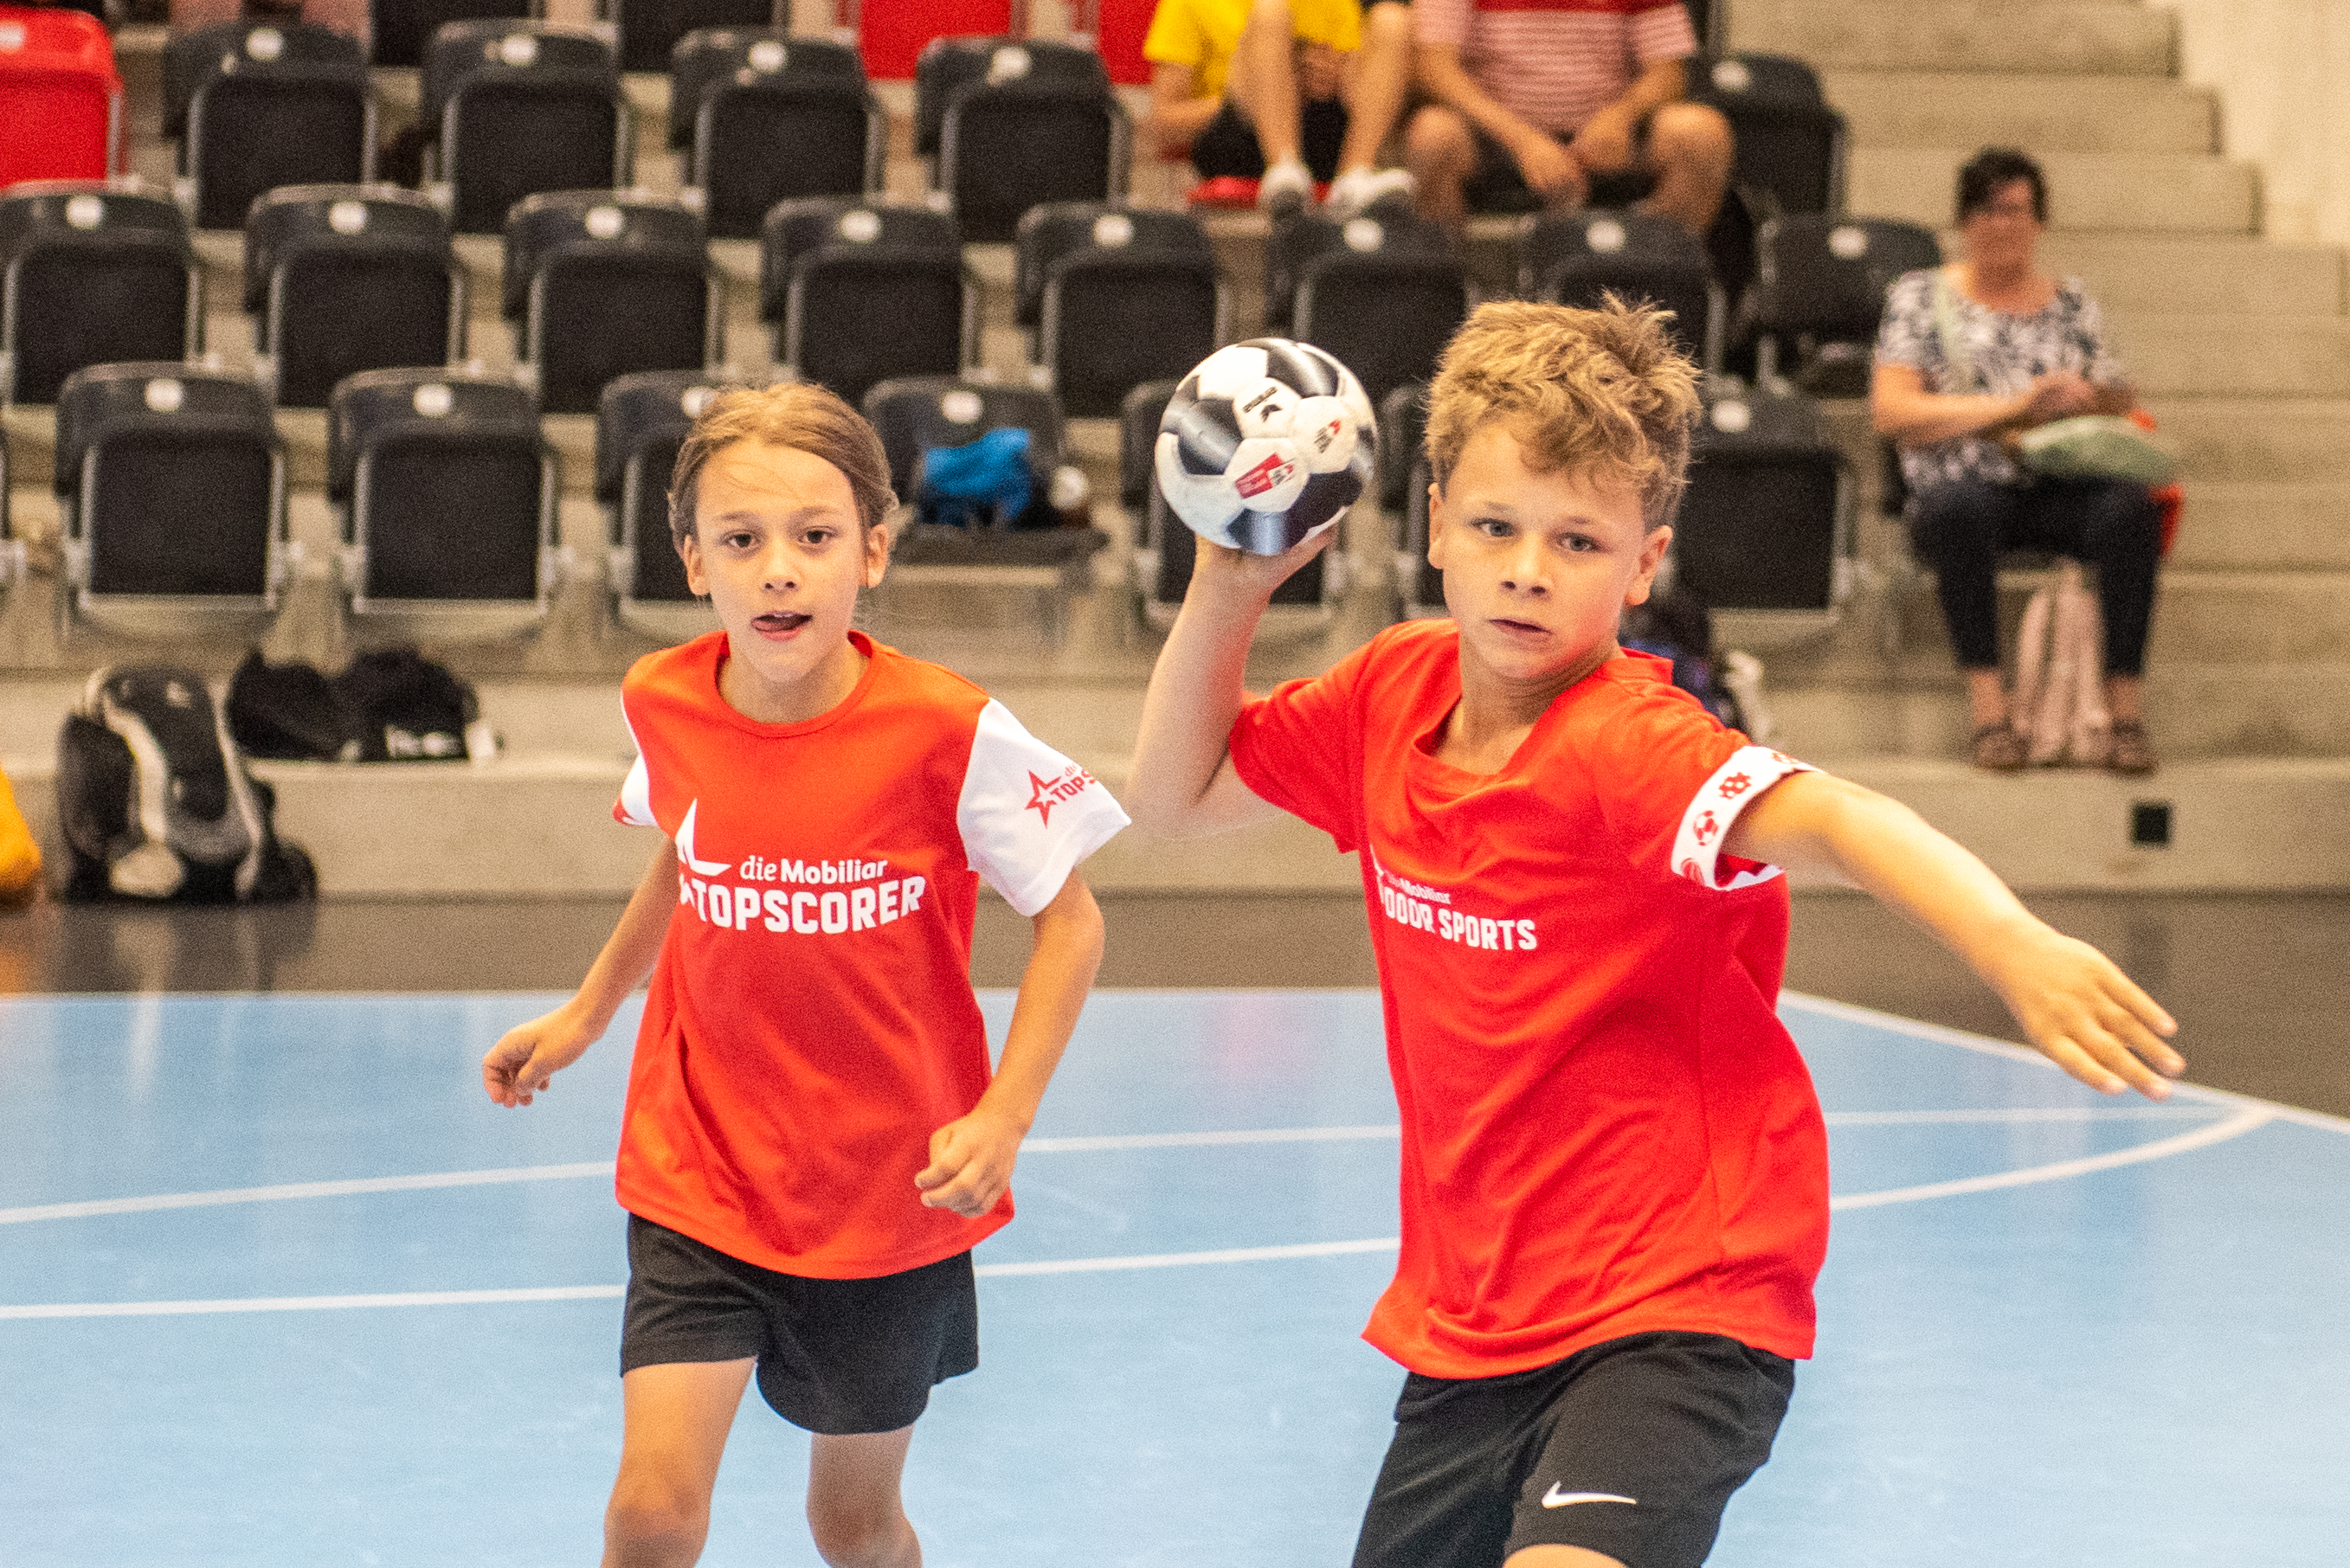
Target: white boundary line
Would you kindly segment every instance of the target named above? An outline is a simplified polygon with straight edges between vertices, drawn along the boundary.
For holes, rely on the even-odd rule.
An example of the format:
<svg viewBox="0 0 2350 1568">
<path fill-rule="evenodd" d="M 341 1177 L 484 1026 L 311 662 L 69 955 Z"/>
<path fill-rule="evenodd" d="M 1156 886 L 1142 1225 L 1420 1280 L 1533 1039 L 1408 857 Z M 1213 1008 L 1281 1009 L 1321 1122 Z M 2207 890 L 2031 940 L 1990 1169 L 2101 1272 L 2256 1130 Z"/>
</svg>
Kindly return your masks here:
<svg viewBox="0 0 2350 1568">
<path fill-rule="evenodd" d="M 1091 1152 L 1149 1148 L 1395 1138 L 1400 1135 L 1399 1125 L 1377 1125 L 1174 1133 L 1088 1136 L 1029 1138 L 1023 1142 L 1021 1153 Z"/>
<path fill-rule="evenodd" d="M 620 1298 L 626 1287 L 616 1285 L 578 1286 L 323 1296 L 16 1305 L 0 1306 L 0 1320 L 179 1315 L 541 1302 Z"/>
<path fill-rule="evenodd" d="M 1781 1004 L 1826 1016 L 1864 1023 L 1891 1032 L 2061 1072 L 2054 1064 L 2029 1047 L 1909 1019 L 1872 1009 L 1794 992 L 1782 992 Z M 2350 1136 L 2350 1119 L 2234 1092 L 2183 1083 L 2178 1086 L 2208 1100 L 2264 1110 L 2271 1118 Z"/>
<path fill-rule="evenodd" d="M 983 1277 L 996 1277 L 1123 1271 L 1332 1256 L 1393 1251 L 1399 1247 L 1399 1238 L 1388 1238 L 1231 1249 L 1192 1252 L 1075 1260 L 1058 1260 L 977 1265 L 974 1272 Z"/>
<path fill-rule="evenodd" d="M 2031 1168 L 1913 1187 L 1834 1197 L 1830 1201 L 1830 1210 L 1836 1212 L 1968 1194 L 2060 1180 L 2128 1165 L 2159 1159 L 2230 1140 L 2271 1123 L 2275 1117 L 2265 1108 L 2248 1107 L 2220 1122 L 2168 1138 L 2112 1152 Z"/>
<path fill-rule="evenodd" d="M 590 1162 L 286 1184 L 275 1186 L 88 1200 L 0 1210 L 0 1224 L 244 1203 L 559 1179 L 613 1174 L 613 1161 Z"/>
</svg>

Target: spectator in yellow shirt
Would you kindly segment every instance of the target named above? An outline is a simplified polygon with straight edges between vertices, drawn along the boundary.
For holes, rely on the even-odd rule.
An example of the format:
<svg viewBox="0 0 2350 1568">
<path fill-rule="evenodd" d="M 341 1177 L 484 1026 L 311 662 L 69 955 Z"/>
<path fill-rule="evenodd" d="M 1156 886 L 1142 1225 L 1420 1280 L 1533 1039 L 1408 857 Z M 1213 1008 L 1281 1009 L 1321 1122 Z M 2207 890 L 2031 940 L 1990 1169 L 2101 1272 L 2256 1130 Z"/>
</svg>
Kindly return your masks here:
<svg viewBox="0 0 2350 1568">
<path fill-rule="evenodd" d="M 1414 187 L 1407 171 L 1377 168 L 1379 151 L 1399 117 L 1410 74 L 1410 23 L 1408 5 L 1352 0 L 1159 0 L 1143 49 L 1153 68 L 1147 126 L 1167 156 L 1188 154 L 1203 179 L 1232 176 L 1260 179 L 1259 205 L 1269 212 L 1293 211 L 1312 202 L 1315 181 L 1332 182 L 1328 205 L 1343 214 L 1359 212 L 1388 197 L 1409 198 Z"/>
</svg>

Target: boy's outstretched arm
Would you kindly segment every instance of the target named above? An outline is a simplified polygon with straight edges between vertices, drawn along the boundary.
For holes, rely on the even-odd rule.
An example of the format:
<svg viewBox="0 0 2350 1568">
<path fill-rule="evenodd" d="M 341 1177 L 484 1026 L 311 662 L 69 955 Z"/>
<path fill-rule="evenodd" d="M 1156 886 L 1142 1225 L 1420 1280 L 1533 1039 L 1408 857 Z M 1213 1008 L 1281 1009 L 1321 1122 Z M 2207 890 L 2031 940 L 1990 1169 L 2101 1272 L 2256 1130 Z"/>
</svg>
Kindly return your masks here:
<svg viewBox="0 0 2350 1568">
<path fill-rule="evenodd" d="M 1153 670 L 1145 697 L 1137 743 L 1123 802 L 1135 824 L 1154 837 L 1184 837 L 1223 831 L 1278 815 L 1278 809 L 1258 797 L 1242 782 L 1228 757 L 1228 738 L 1246 696 L 1243 677 L 1250 642 L 1276 587 L 1332 541 L 1338 530 L 1329 527 L 1278 556 L 1259 556 L 1200 539 L 1185 598 Z"/>
<path fill-rule="evenodd" d="M 503 1106 L 529 1105 L 536 1093 L 546 1088 L 553 1073 L 571 1064 L 602 1035 L 625 998 L 643 982 L 653 968 L 679 897 L 678 865 L 674 846 L 664 840 L 609 938 L 575 995 L 556 1010 L 509 1031 L 483 1058 L 484 1085 L 491 1099 Z"/>
<path fill-rule="evenodd" d="M 1967 962 L 2002 999 L 2036 1048 L 2074 1077 L 2106 1094 L 2132 1087 L 2158 1101 L 2170 1093 L 2165 1079 L 2184 1073 L 2185 1060 L 2163 1039 L 2177 1030 L 2172 1018 L 2096 949 L 2056 931 L 2032 915 L 1980 860 L 1896 801 L 1831 775 L 1808 772 L 1784 778 L 1745 809 L 1723 842 L 1725 852 L 1796 872 L 1841 879 L 1867 892 L 1928 930 Z"/>
<path fill-rule="evenodd" d="M 914 1178 L 923 1205 L 977 1219 L 994 1208 L 1009 1183 L 1019 1148 L 1067 1044 L 1103 956 L 1105 923 L 1082 875 L 1073 869 L 1057 896 L 1033 918 L 1034 943 L 995 1074 L 971 1113 L 935 1130 L 930 1140 L 930 1164 Z"/>
</svg>

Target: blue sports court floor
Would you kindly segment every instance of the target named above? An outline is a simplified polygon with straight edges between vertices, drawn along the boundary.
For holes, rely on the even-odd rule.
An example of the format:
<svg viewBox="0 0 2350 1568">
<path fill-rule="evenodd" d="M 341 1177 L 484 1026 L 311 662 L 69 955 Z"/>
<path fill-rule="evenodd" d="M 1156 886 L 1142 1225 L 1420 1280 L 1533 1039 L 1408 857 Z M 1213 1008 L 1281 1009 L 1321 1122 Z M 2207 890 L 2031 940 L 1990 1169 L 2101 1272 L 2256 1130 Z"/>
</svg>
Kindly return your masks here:
<svg viewBox="0 0 2350 1568">
<path fill-rule="evenodd" d="M 0 1563 L 15 1568 L 590 1563 L 620 1435 L 616 1345 L 623 1229 L 608 1182 L 633 1014 L 533 1108 L 501 1112 L 478 1089 L 478 1054 L 548 996 L 157 996 L 0 1001 Z M 1830 1112 L 1838 1215 L 1821 1295 L 1823 1334 L 1772 1464 L 1731 1503 L 1718 1568 L 2141 1568 L 2177 1563 L 2342 1568 L 2350 1547 L 2350 1122 L 2190 1088 L 2166 1106 L 2102 1100 L 2015 1048 L 1791 995 L 1784 1005 Z M 1015 1180 L 1021 1219 L 982 1251 L 983 1367 L 940 1389 L 914 1446 L 908 1498 L 932 1565 L 1344 1564 L 1400 1374 L 1354 1336 L 1392 1261 L 1394 1134 L 1372 992 L 1119 992 L 1094 999 Z M 709 1564 L 814 1564 L 799 1514 L 806 1443 L 752 1396 L 721 1476 Z"/>
</svg>

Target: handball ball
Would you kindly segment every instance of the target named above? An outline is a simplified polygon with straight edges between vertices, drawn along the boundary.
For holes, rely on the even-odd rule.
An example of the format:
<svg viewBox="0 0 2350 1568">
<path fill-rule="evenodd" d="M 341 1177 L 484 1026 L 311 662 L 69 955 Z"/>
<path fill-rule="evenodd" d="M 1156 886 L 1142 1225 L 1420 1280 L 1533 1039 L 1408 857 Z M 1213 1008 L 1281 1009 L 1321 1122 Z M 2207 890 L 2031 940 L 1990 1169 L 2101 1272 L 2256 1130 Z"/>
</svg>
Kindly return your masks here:
<svg viewBox="0 0 2350 1568">
<path fill-rule="evenodd" d="M 1277 555 L 1336 521 L 1371 483 L 1376 459 L 1377 419 L 1358 381 L 1342 363 L 1320 348 L 1280 338 L 1254 338 L 1217 350 L 1181 380 L 1162 418 L 1155 452 L 1156 476 L 1171 509 L 1193 532 L 1206 539 L 1258 555 Z"/>
</svg>

